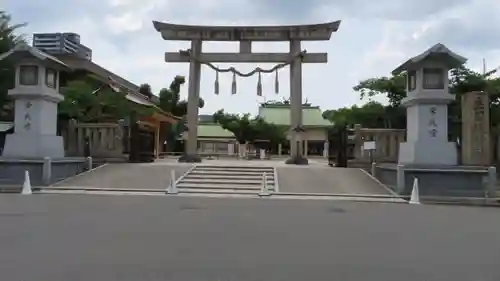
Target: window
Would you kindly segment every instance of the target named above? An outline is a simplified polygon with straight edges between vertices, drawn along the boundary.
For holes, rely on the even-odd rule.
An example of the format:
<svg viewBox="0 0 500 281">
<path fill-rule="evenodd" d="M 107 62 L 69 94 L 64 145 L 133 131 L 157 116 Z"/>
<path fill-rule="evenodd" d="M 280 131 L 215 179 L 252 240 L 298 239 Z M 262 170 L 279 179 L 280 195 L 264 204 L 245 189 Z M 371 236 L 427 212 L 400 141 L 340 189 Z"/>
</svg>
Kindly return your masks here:
<svg viewBox="0 0 500 281">
<path fill-rule="evenodd" d="M 426 89 L 443 89 L 445 88 L 444 81 L 445 80 L 444 73 L 443 69 L 437 68 L 424 68 L 423 71 L 423 88 Z"/>
<path fill-rule="evenodd" d="M 57 73 L 54 69 L 46 68 L 45 83 L 48 87 L 56 89 L 57 87 Z"/>
<path fill-rule="evenodd" d="M 407 83 L 408 91 L 412 91 L 416 89 L 416 71 L 409 71 L 407 74 Z"/>
<path fill-rule="evenodd" d="M 19 83 L 22 85 L 37 85 L 38 83 L 38 66 L 30 65 L 23 65 L 21 66 L 20 67 L 20 76 Z"/>
</svg>

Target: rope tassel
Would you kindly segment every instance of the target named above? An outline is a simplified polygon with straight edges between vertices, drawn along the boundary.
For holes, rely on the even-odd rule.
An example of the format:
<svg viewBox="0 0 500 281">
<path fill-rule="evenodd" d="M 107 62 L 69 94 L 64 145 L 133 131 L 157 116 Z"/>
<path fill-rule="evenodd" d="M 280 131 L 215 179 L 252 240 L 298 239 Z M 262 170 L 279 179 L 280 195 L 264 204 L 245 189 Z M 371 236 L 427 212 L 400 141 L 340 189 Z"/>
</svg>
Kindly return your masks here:
<svg viewBox="0 0 500 281">
<path fill-rule="evenodd" d="M 278 73 L 278 69 L 276 69 L 275 74 L 275 94 L 279 94 L 279 82 Z"/>
<path fill-rule="evenodd" d="M 216 76 L 214 84 L 214 91 L 215 95 L 219 95 L 219 73 L 220 72 L 216 71 Z"/>
<path fill-rule="evenodd" d="M 234 95 L 235 95 L 237 91 L 236 78 L 236 74 L 237 73 L 233 72 L 233 76 L 231 88 L 231 94 Z"/>
<path fill-rule="evenodd" d="M 258 75 L 257 91 L 257 95 L 259 96 L 262 96 L 262 84 L 261 77 L 261 73 L 259 70 Z"/>
</svg>

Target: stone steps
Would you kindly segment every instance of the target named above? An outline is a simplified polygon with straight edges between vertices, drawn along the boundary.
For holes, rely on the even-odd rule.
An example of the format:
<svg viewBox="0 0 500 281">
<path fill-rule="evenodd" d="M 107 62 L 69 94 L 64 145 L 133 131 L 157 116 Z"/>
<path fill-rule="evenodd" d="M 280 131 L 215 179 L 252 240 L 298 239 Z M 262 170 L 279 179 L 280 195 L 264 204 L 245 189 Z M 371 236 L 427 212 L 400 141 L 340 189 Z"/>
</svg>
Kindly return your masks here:
<svg viewBox="0 0 500 281">
<path fill-rule="evenodd" d="M 250 174 L 246 175 L 232 174 L 222 174 L 224 173 L 218 174 L 204 174 L 194 173 L 189 175 L 190 180 L 191 179 L 197 179 L 218 180 L 243 180 L 247 179 L 256 180 L 261 180 L 262 178 L 262 174 Z"/>
<path fill-rule="evenodd" d="M 269 191 L 275 191 L 275 181 L 274 176 L 275 172 L 273 167 L 245 166 L 228 166 L 206 165 L 198 165 L 184 177 L 177 182 L 177 187 L 180 193 L 193 193 L 216 194 L 241 194 L 256 195 L 260 193 L 262 182 L 262 177 L 265 172 L 267 175 L 267 183 Z"/>
<path fill-rule="evenodd" d="M 195 179 L 189 177 L 184 179 L 183 179 L 182 183 L 185 184 L 202 184 L 235 185 L 260 185 L 262 181 L 260 178 L 252 179 L 234 179 L 230 178 L 216 179 L 205 178 Z M 269 176 L 266 181 L 269 184 L 273 184 L 274 186 L 274 179 L 269 179 Z"/>
</svg>

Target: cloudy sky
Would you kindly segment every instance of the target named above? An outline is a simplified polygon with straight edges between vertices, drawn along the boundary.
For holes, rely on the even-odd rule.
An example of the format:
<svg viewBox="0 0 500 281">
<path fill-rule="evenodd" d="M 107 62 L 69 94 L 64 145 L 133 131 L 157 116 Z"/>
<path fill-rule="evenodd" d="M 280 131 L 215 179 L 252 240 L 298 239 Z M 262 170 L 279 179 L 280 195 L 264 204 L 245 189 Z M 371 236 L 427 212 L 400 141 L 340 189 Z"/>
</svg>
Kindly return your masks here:
<svg viewBox="0 0 500 281">
<path fill-rule="evenodd" d="M 189 43 L 164 41 L 152 26 L 152 20 L 183 24 L 212 25 L 249 25 L 317 23 L 342 20 L 339 31 L 327 42 L 316 42 L 303 44 L 303 48 L 310 52 L 329 52 L 328 64 L 312 64 L 303 66 L 303 98 L 323 109 L 330 109 L 363 103 L 351 88 L 361 79 L 387 75 L 404 60 L 423 51 L 436 43 L 443 43 L 454 51 L 468 58 L 470 67 L 481 69 L 482 58 L 486 58 L 488 69 L 500 66 L 500 1 L 493 0 L 315 0 L 110 0 L 0 0 L 0 5 L 13 15 L 14 22 L 27 22 L 29 26 L 22 31 L 27 34 L 36 32 L 79 32 L 83 44 L 93 49 L 93 61 L 127 79 L 138 84 L 149 82 L 155 91 L 168 86 L 175 75 L 188 75 L 188 64 L 168 64 L 163 61 L 163 52 L 189 48 Z M 288 69 L 283 69 L 280 73 L 281 92 L 278 96 L 273 91 L 274 79 L 272 75 L 263 77 L 264 97 L 257 97 L 256 92 L 257 77 L 238 79 L 238 95 L 230 96 L 231 74 L 220 75 L 220 96 L 215 96 L 213 88 L 215 73 L 206 67 L 202 67 L 201 95 L 207 103 L 201 113 L 211 113 L 220 108 L 230 112 L 257 112 L 258 103 L 266 100 L 289 98 Z M 204 43 L 204 51 L 238 51 L 238 43 Z M 254 44 L 254 51 L 287 51 L 289 44 L 283 43 Z M 258 65 L 237 64 L 238 70 L 249 71 Z M 187 85 L 182 90 L 183 97 L 187 96 Z M 265 68 L 274 66 L 264 64 L 259 66 Z"/>
</svg>

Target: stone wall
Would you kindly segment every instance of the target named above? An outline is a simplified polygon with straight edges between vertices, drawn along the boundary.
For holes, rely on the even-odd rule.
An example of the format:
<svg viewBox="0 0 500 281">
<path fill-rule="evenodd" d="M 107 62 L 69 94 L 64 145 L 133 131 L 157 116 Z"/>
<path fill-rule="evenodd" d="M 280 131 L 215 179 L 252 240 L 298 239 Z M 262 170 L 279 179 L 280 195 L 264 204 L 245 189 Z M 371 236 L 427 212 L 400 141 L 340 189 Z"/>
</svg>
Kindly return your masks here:
<svg viewBox="0 0 500 281">
<path fill-rule="evenodd" d="M 0 186 L 22 186 L 25 178 L 25 172 L 28 171 L 30 176 L 30 181 L 33 186 L 46 186 L 67 178 L 71 177 L 93 168 L 92 159 L 76 158 L 53 159 L 47 158 L 46 159 L 32 160 L 0 159 Z"/>
<path fill-rule="evenodd" d="M 496 176 L 496 169 L 493 167 L 486 168 L 466 166 L 445 166 L 425 167 L 409 166 L 390 164 L 377 164 L 372 170 L 374 175 L 377 179 L 395 192 L 400 195 L 407 196 L 411 194 L 414 180 L 418 177 L 420 196 L 439 196 L 462 197 L 475 197 L 482 198 L 495 196 L 497 183 Z"/>
<path fill-rule="evenodd" d="M 370 156 L 368 151 L 364 150 L 363 146 L 364 142 L 371 141 L 375 141 L 376 145 L 376 149 L 372 153 L 372 160 L 378 162 L 383 162 L 394 163 L 398 161 L 399 144 L 405 140 L 405 129 L 388 129 L 362 128 L 361 125 L 356 125 L 354 129 L 354 143 L 353 156 L 356 161 L 363 162 L 370 162 Z"/>
</svg>

